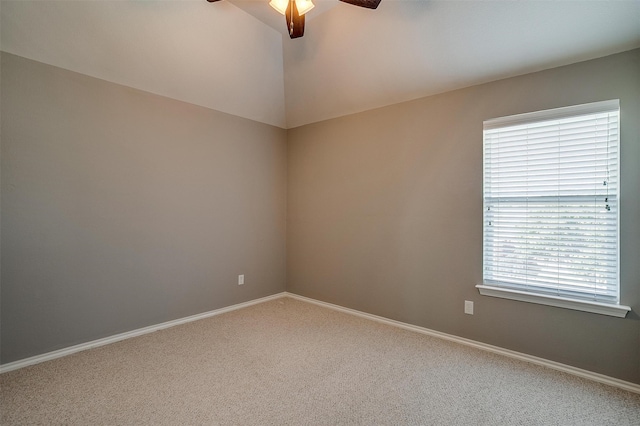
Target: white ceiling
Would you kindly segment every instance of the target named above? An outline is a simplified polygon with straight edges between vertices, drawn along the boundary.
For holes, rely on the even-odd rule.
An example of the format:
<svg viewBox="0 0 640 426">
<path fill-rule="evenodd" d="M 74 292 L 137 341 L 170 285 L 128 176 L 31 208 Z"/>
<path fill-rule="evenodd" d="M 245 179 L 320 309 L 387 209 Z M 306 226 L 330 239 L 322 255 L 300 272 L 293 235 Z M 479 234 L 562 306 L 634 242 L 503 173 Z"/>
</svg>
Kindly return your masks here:
<svg viewBox="0 0 640 426">
<path fill-rule="evenodd" d="M 307 25 L 303 44 L 284 40 L 285 97 L 288 125 L 293 127 L 309 122 L 331 118 L 467 86 L 594 58 L 640 46 L 640 1 L 405 1 L 383 0 L 376 11 L 364 10 L 341 3 Z"/>
<path fill-rule="evenodd" d="M 282 35 L 228 2 L 208 4 L 205 0 L 193 1 L 1 1 L 0 45 L 4 51 L 102 79 L 281 127 L 285 127 L 282 43 Z"/>
<path fill-rule="evenodd" d="M 286 35 L 284 18 L 268 6 L 268 0 L 231 0 L 208 4 L 205 0 L 81 2 L 52 1 L 40 2 L 1 0 L 1 50 L 74 71 L 277 126 L 288 128 L 475 84 L 585 60 L 640 47 L 640 0 L 616 1 L 505 1 L 383 0 L 377 11 L 359 8 L 333 0 L 313 0 L 318 6 L 308 14 L 304 38 L 290 40 Z"/>
</svg>

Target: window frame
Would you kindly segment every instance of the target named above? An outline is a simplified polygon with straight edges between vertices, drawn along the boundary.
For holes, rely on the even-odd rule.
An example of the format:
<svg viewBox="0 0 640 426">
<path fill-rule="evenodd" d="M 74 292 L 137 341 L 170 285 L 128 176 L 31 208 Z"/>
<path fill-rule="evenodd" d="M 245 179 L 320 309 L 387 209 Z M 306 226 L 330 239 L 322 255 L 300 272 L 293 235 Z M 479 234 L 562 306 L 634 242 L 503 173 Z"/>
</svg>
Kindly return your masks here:
<svg viewBox="0 0 640 426">
<path fill-rule="evenodd" d="M 619 271 L 620 251 L 619 242 L 620 222 L 619 195 L 616 199 L 618 205 L 616 223 L 618 242 L 616 249 L 618 274 L 617 279 L 617 301 L 613 302 L 603 302 L 555 295 L 518 288 L 517 282 L 505 286 L 486 281 L 485 269 L 487 262 L 485 255 L 486 244 L 485 233 L 486 209 L 483 208 L 483 259 L 482 263 L 483 273 L 483 283 L 475 286 L 481 295 L 541 304 L 624 318 L 631 308 L 620 304 L 620 278 Z M 619 109 L 619 100 L 610 100 L 528 113 L 490 119 L 483 122 L 483 205 L 486 198 L 485 186 L 488 167 L 486 163 L 486 131 L 492 129 L 516 126 L 522 124 L 530 124 L 602 112 L 609 110 Z M 618 155 L 618 167 L 617 184 L 619 188 L 621 178 L 619 156 L 621 123 L 618 115 L 618 136 L 617 141 Z"/>
</svg>

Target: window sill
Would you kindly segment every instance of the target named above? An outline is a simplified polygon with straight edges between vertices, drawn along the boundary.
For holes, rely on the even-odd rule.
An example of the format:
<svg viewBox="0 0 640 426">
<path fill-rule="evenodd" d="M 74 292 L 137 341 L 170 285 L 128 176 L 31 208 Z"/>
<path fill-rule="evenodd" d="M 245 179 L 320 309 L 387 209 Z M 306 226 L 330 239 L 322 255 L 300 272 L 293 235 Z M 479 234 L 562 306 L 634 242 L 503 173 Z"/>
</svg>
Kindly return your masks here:
<svg viewBox="0 0 640 426">
<path fill-rule="evenodd" d="M 544 295 L 532 294 L 516 290 L 484 285 L 476 285 L 481 295 L 508 299 L 532 303 L 542 304 L 552 306 L 594 313 L 622 318 L 632 309 L 627 306 L 577 300 L 560 297 Z"/>
</svg>

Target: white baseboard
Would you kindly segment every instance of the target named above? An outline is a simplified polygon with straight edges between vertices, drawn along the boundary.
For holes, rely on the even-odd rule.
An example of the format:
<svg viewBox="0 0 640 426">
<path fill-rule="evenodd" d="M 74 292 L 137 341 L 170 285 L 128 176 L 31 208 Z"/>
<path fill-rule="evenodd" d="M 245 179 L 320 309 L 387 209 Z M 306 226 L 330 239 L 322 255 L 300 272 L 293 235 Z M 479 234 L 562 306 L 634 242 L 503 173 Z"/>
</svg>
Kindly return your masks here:
<svg viewBox="0 0 640 426">
<path fill-rule="evenodd" d="M 538 357 L 514 351 L 465 338 L 445 333 L 367 313 L 291 293 L 285 291 L 285 296 L 367 319 L 404 329 L 439 338 L 512 358 L 528 362 L 560 371 L 597 382 L 640 394 L 640 385 L 568 365 Z"/>
<path fill-rule="evenodd" d="M 287 293 L 283 292 L 277 294 L 245 302 L 203 313 L 190 316 L 146 327 L 88 342 L 20 360 L 5 364 L 0 365 L 0 374 L 40 363 L 62 357 L 75 353 L 146 334 L 183 324 L 207 318 L 261 303 L 280 298 L 285 297 Z"/>
<path fill-rule="evenodd" d="M 284 297 L 288 297 L 349 314 L 411 331 L 443 339 L 512 358 L 536 364 L 625 390 L 640 394 L 640 385 L 564 364 L 472 340 L 371 314 L 287 292 L 277 294 L 199 314 L 194 315 L 123 333 L 62 349 L 0 365 L 0 374 L 58 358 L 75 353 L 146 334 L 194 321 L 211 317 L 257 304 Z"/>
</svg>

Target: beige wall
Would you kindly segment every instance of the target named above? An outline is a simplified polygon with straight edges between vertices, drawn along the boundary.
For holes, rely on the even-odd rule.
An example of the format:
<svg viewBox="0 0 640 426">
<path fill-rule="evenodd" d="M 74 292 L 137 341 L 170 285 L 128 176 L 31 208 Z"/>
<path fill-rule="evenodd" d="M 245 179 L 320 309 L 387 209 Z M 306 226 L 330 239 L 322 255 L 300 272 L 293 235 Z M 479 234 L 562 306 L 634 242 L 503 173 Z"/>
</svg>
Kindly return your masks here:
<svg viewBox="0 0 640 426">
<path fill-rule="evenodd" d="M 281 129 L 150 94 L 3 53 L 1 71 L 2 297 L 0 311 L 2 363 L 282 291 L 285 287 L 285 253 L 288 291 L 538 356 L 640 383 L 640 147 L 640 49 L 604 58 L 460 90 L 285 131 Z M 481 281 L 482 217 L 482 121 L 489 118 L 619 97 L 622 106 L 621 259 L 622 301 L 635 310 L 625 319 L 479 296 L 474 286 Z M 475 316 L 463 315 L 463 300 L 475 300 Z M 239 273 L 246 273 L 247 284 L 235 285 Z"/>
<path fill-rule="evenodd" d="M 1 359 L 4 363 L 83 342 L 277 293 L 285 289 L 286 130 L 150 94 L 4 53 L 1 79 L 2 157 L 2 240 Z M 237 286 L 237 275 L 245 273 L 244 286 Z"/>
<path fill-rule="evenodd" d="M 599 59 L 503 80 L 292 129 L 288 134 L 287 286 L 291 292 L 591 370 L 640 384 L 640 237 L 640 49 Z M 622 319 L 552 307 L 480 296 L 474 286 L 482 282 L 482 122 L 489 118 L 616 98 L 621 100 L 621 274 L 622 302 L 635 310 Z M 463 314 L 464 299 L 475 301 L 475 316 Z"/>
</svg>

